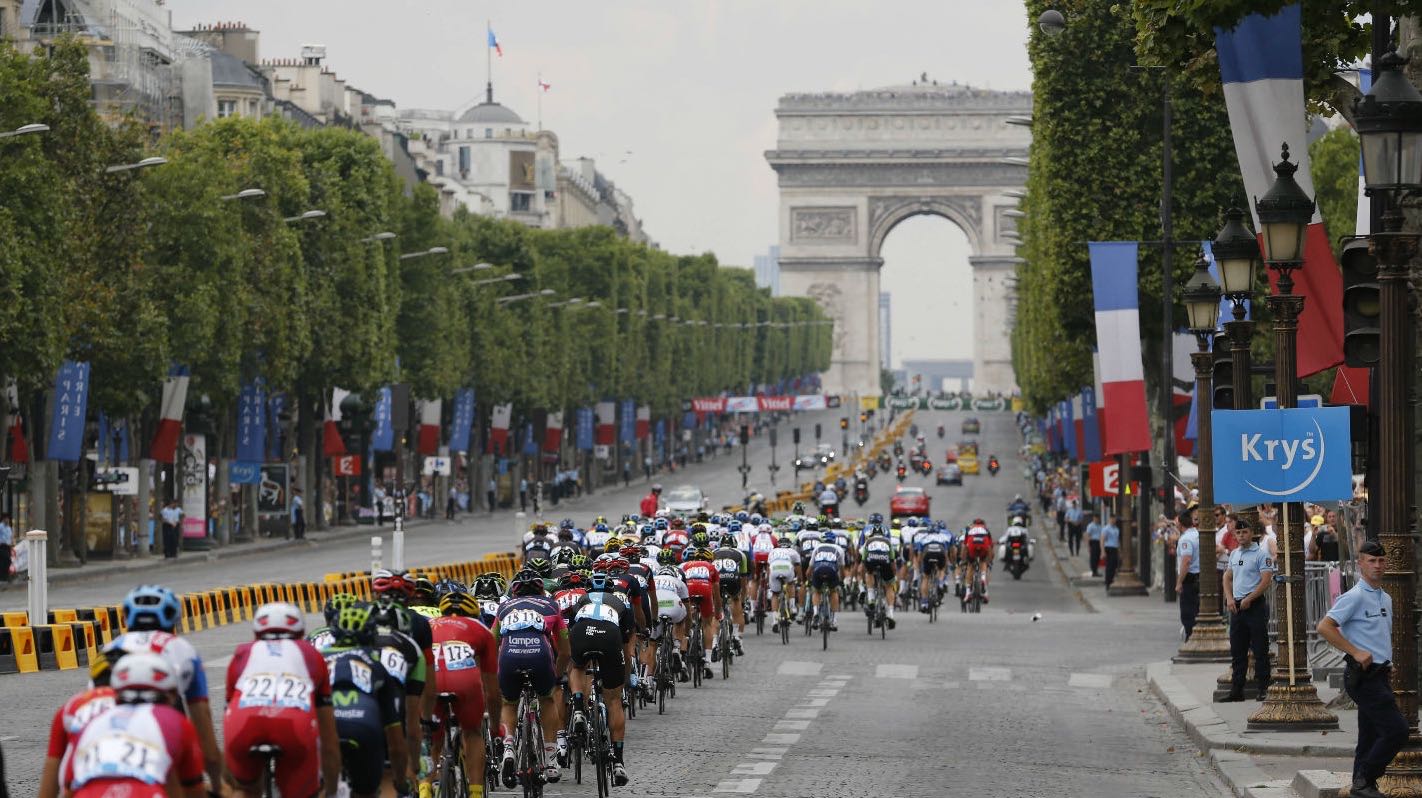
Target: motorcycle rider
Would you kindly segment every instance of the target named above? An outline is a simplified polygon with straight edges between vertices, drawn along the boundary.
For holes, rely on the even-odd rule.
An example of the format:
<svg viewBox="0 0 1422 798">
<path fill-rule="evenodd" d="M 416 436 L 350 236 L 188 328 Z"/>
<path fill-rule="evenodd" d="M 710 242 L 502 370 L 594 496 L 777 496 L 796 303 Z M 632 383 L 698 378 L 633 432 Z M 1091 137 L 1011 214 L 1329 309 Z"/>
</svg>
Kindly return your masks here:
<svg viewBox="0 0 1422 798">
<path fill-rule="evenodd" d="M 1022 541 L 1027 563 L 1030 563 L 1034 558 L 1034 541 L 1030 536 L 1021 516 L 1014 516 L 1009 527 L 1005 530 L 1000 547 L 1000 558 L 1005 564 L 1007 560 L 1007 553 L 1013 540 L 1018 540 Z"/>
<path fill-rule="evenodd" d="M 854 497 L 857 503 L 862 506 L 868 499 L 868 479 L 864 471 L 856 472 L 854 488 Z"/>
<path fill-rule="evenodd" d="M 837 516 L 840 497 L 833 487 L 825 487 L 818 497 L 818 502 L 821 514 L 828 516 Z"/>
<path fill-rule="evenodd" d="M 1013 500 L 1007 507 L 1009 515 L 1020 515 L 1025 519 L 1026 515 L 1030 512 L 1030 506 L 1020 494 L 1016 494 Z"/>
<path fill-rule="evenodd" d="M 994 475 L 1000 470 L 1000 463 L 998 459 L 995 455 L 990 455 L 988 459 L 987 467 L 991 474 Z"/>
</svg>

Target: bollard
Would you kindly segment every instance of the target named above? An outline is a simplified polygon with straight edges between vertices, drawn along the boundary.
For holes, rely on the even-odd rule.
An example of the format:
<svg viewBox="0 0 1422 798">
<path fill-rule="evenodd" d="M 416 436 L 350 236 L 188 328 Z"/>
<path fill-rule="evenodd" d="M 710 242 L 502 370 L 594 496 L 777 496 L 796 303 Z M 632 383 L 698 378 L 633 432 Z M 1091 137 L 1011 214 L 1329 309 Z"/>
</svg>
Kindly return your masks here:
<svg viewBox="0 0 1422 798">
<path fill-rule="evenodd" d="M 30 626 L 36 626 L 48 623 L 47 602 L 47 531 L 35 529 L 28 532 L 25 536 L 28 547 L 28 610 Z"/>
<path fill-rule="evenodd" d="M 403 513 L 399 513 L 395 516 L 392 544 L 392 570 L 401 572 L 404 568 L 404 542 L 405 534 L 403 528 Z"/>
<path fill-rule="evenodd" d="M 371 544 L 371 572 L 373 573 L 381 569 L 382 563 L 383 542 L 381 536 L 372 536 L 370 540 Z"/>
<path fill-rule="evenodd" d="M 514 526 L 515 524 L 514 534 L 521 538 L 523 534 L 527 531 L 526 520 L 527 522 L 527 513 L 520 511 L 514 514 Z"/>
</svg>

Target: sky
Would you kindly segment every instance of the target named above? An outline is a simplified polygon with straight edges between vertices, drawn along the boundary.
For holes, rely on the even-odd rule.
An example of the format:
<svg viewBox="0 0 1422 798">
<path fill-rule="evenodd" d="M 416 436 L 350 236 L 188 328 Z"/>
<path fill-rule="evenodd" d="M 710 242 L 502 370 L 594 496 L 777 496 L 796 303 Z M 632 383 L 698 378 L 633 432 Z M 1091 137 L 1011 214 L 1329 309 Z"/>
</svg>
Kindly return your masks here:
<svg viewBox="0 0 1422 798">
<path fill-rule="evenodd" d="M 562 158 L 594 157 L 600 170 L 631 195 L 648 234 L 670 253 L 714 252 L 723 264 L 745 266 L 779 240 L 777 185 L 762 153 L 775 147 L 777 99 L 787 93 L 868 89 L 908 83 L 924 71 L 932 79 L 1003 90 L 1030 89 L 1026 11 L 1018 0 L 543 0 L 167 0 L 175 28 L 238 20 L 260 31 L 260 58 L 297 57 L 304 43 L 327 45 L 327 65 L 351 85 L 407 108 L 459 109 L 483 97 L 486 74 L 486 24 L 492 26 L 504 51 L 492 64 L 495 98 L 532 122 L 538 119 L 538 76 L 552 86 L 542 97 L 542 125 L 558 134 Z M 903 224 L 885 241 L 883 283 L 901 306 L 893 313 L 895 357 L 971 357 L 969 312 L 961 296 L 970 289 L 966 239 L 949 223 L 934 219 Z M 940 317 L 955 295 L 963 312 L 957 325 Z M 936 310 L 923 288 L 944 292 Z"/>
</svg>

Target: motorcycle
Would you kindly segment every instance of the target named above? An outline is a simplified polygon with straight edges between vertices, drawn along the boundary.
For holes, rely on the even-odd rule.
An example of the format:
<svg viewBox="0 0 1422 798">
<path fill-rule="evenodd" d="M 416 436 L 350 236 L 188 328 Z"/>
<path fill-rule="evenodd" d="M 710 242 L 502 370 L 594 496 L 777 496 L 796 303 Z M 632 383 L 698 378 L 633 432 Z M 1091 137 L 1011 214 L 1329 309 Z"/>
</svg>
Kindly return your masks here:
<svg viewBox="0 0 1422 798">
<path fill-rule="evenodd" d="M 893 452 L 896 457 L 902 456 L 903 452 L 903 445 L 901 441 L 895 441 L 893 449 Z"/>
<path fill-rule="evenodd" d="M 923 475 L 927 476 L 931 475 L 933 468 L 931 461 L 926 458 L 924 458 L 919 461 L 919 469 Z"/>
<path fill-rule="evenodd" d="M 862 507 L 868 501 L 869 495 L 867 482 L 860 481 L 856 485 L 854 491 L 854 499 L 858 505 Z"/>
<path fill-rule="evenodd" d="M 944 424 L 937 425 L 937 437 L 942 440 L 946 434 L 946 430 Z"/>
<path fill-rule="evenodd" d="M 887 453 L 881 453 L 878 459 L 878 465 L 880 470 L 887 471 L 891 469 L 893 465 L 893 458 Z"/>
<path fill-rule="evenodd" d="M 865 471 L 868 477 L 872 478 L 876 476 L 878 470 L 876 460 L 868 460 L 865 464 Z"/>
<path fill-rule="evenodd" d="M 1015 537 L 1007 540 L 1005 556 L 1006 567 L 1015 580 L 1020 580 L 1023 573 L 1029 569 L 1028 556 L 1024 539 L 1020 537 Z"/>
<path fill-rule="evenodd" d="M 899 464 L 896 469 L 897 479 L 901 483 L 905 481 L 907 474 L 907 469 L 905 465 Z"/>
<path fill-rule="evenodd" d="M 996 458 L 990 458 L 987 465 L 990 475 L 995 477 L 1000 469 L 1000 464 Z"/>
</svg>

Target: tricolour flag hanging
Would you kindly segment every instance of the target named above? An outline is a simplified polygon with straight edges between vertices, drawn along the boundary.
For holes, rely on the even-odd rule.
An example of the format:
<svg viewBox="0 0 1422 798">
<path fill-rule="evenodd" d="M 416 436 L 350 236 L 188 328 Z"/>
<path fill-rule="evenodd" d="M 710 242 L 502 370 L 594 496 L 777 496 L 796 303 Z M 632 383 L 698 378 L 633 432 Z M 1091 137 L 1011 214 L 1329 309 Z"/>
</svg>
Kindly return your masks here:
<svg viewBox="0 0 1422 798">
<path fill-rule="evenodd" d="M 638 440 L 642 440 L 647 438 L 650 432 L 650 407 L 647 405 L 640 405 L 636 408 L 635 425 L 635 435 Z"/>
<path fill-rule="evenodd" d="M 1176 331 L 1173 336 L 1173 347 L 1172 360 L 1173 374 L 1171 411 L 1172 411 L 1171 425 L 1175 436 L 1175 450 L 1177 455 L 1189 457 L 1193 452 L 1193 442 L 1188 436 L 1188 422 L 1192 403 L 1194 380 L 1194 371 L 1191 356 L 1197 349 L 1194 335 L 1187 331 Z"/>
<path fill-rule="evenodd" d="M 1138 241 L 1089 243 L 1098 350 L 1100 354 L 1102 389 L 1110 414 L 1103 453 L 1109 455 L 1150 450 L 1151 446 L 1140 339 L 1137 278 Z"/>
<path fill-rule="evenodd" d="M 175 365 L 170 368 L 169 375 L 163 386 L 159 422 L 151 447 L 151 456 L 154 461 L 173 464 L 181 434 L 184 409 L 190 374 L 188 367 Z"/>
<path fill-rule="evenodd" d="M 490 433 L 488 447 L 490 453 L 505 456 L 509 453 L 508 443 L 512 412 L 512 406 L 509 402 L 508 403 L 493 406 L 491 417 Z"/>
<path fill-rule="evenodd" d="M 1097 431 L 1096 446 L 1095 450 L 1096 455 L 1091 462 L 1096 462 L 1104 457 L 1107 423 L 1108 425 L 1105 403 L 1106 399 L 1102 383 L 1102 374 L 1099 347 L 1093 347 L 1093 387 L 1095 403 L 1095 424 Z"/>
<path fill-rule="evenodd" d="M 600 446 L 610 446 L 616 443 L 616 403 L 612 401 L 602 401 L 597 403 L 595 408 L 596 416 L 595 439 L 596 444 Z"/>
<path fill-rule="evenodd" d="M 1370 401 L 1369 368 L 1343 365 L 1338 367 L 1329 400 L 1333 404 L 1353 404 L 1368 405 Z M 1372 231 L 1371 218 L 1371 201 L 1365 191 L 1362 163 L 1360 152 L 1355 235 L 1370 235 Z M 1359 90 L 1366 94 L 1371 89 L 1372 75 L 1370 68 L 1359 69 Z"/>
<path fill-rule="evenodd" d="M 1301 36 L 1301 10 L 1295 3 L 1270 16 L 1248 15 L 1231 31 L 1216 29 L 1216 47 L 1236 153 L 1257 232 L 1260 228 L 1253 201 L 1265 194 L 1276 177 L 1272 166 L 1280 159 L 1284 144 L 1299 169 L 1294 177 L 1305 193 L 1315 197 L 1308 156 Z M 1298 376 L 1306 377 L 1342 362 L 1342 278 L 1316 208 L 1306 238 L 1303 267 L 1294 271 L 1294 293 L 1306 297 L 1305 309 L 1299 321 L 1297 352 Z M 1277 275 L 1270 269 L 1271 287 Z"/>
<path fill-rule="evenodd" d="M 543 442 L 543 451 L 552 454 L 557 454 L 560 450 L 563 433 L 563 411 L 556 411 L 547 413 Z"/>
<path fill-rule="evenodd" d="M 487 46 L 491 49 L 495 50 L 498 56 L 502 57 L 503 53 L 501 45 L 491 26 L 487 28 Z"/>
<path fill-rule="evenodd" d="M 440 446 L 440 428 L 442 416 L 442 399 L 417 400 L 419 417 L 419 426 L 417 444 L 419 454 L 429 456 L 437 454 Z"/>
<path fill-rule="evenodd" d="M 340 388 L 334 388 L 331 393 L 331 397 L 325 411 L 325 420 L 323 424 L 323 454 L 328 457 L 334 457 L 341 456 L 347 453 L 344 441 L 340 433 L 339 422 L 343 419 L 341 404 L 351 392 Z"/>
<path fill-rule="evenodd" d="M 17 383 L 11 378 L 6 387 L 7 406 L 11 414 L 9 420 L 9 449 L 10 461 L 16 463 L 28 463 L 30 459 L 30 453 L 25 435 Z"/>
</svg>

